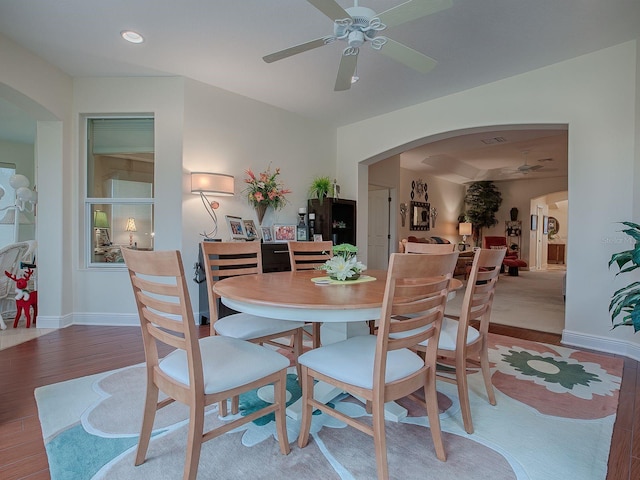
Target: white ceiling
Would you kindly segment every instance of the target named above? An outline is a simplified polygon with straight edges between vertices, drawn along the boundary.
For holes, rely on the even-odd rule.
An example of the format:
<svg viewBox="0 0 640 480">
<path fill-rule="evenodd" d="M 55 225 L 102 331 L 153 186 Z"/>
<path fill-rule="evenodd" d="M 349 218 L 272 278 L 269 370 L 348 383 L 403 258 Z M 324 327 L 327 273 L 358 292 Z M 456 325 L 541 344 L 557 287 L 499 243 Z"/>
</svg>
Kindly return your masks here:
<svg viewBox="0 0 640 480">
<path fill-rule="evenodd" d="M 175 75 L 184 76 L 264 102 L 329 125 L 340 126 L 517 74 L 640 37 L 640 0 L 453 0 L 452 8 L 388 29 L 384 34 L 437 60 L 439 65 L 426 74 L 416 72 L 365 46 L 361 48 L 358 63 L 359 82 L 346 92 L 332 91 L 344 43 L 334 43 L 269 64 L 261 60 L 264 55 L 332 33 L 332 21 L 305 0 L 183 0 L 179 2 L 159 2 L 155 0 L 111 0 L 104 2 L 81 0 L 0 0 L 0 33 L 59 67 L 71 76 L 108 76 Z M 399 4 L 403 0 L 361 0 L 359 4 L 381 12 Z M 124 29 L 135 29 L 146 37 L 142 45 L 131 45 L 120 39 L 119 32 Z M 0 117 L 0 130 L 9 129 L 20 120 L 14 113 L 8 127 Z M 348 0 L 336 0 L 344 9 L 354 4 Z M 7 104 L 0 102 L 0 113 L 8 110 Z"/>
</svg>

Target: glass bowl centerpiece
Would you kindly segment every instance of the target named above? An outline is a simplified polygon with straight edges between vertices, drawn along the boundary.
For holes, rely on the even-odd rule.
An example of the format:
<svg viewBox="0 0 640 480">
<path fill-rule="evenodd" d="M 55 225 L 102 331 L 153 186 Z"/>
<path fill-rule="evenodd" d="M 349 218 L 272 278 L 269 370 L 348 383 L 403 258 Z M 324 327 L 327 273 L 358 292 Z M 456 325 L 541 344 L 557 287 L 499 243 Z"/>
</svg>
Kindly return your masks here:
<svg viewBox="0 0 640 480">
<path fill-rule="evenodd" d="M 346 243 L 333 246 L 333 257 L 325 262 L 319 269 L 325 270 L 330 278 L 334 280 L 345 281 L 355 280 L 359 278 L 362 272 L 366 269 L 366 265 L 358 261 L 356 256 L 358 251 L 356 246 Z"/>
</svg>

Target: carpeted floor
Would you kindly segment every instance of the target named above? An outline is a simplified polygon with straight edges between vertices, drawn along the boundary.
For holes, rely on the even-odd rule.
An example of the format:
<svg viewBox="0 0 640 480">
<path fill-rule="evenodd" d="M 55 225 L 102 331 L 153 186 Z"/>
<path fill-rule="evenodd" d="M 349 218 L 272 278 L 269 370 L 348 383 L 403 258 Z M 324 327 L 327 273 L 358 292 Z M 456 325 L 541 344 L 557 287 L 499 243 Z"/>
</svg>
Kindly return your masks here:
<svg viewBox="0 0 640 480">
<path fill-rule="evenodd" d="M 493 304 L 491 318 L 492 323 L 500 324 L 552 333 L 561 334 L 564 327 L 565 317 L 565 305 L 563 293 L 563 279 L 566 272 L 562 269 L 550 269 L 542 271 L 521 271 L 518 276 L 500 275 Z M 452 314 L 459 314 L 465 290 L 460 290 L 456 297 L 448 302 L 447 311 Z"/>
<path fill-rule="evenodd" d="M 438 382 L 442 426 L 448 458 L 444 463 L 436 459 L 425 413 L 409 399 L 402 403 L 410 412 L 402 423 L 386 422 L 390 478 L 408 480 L 428 477 L 443 480 L 488 478 L 497 479 L 563 480 L 568 478 L 601 479 L 606 477 L 607 461 L 622 371 L 622 360 L 506 337 L 490 335 L 490 356 L 493 363 L 492 380 L 496 390 L 497 406 L 489 406 L 479 372 L 469 376 L 475 434 L 467 435 L 463 430 L 455 386 Z M 136 468 L 133 464 L 144 395 L 144 367 L 133 367 L 38 388 L 35 393 L 51 472 L 52 480 L 117 479 L 160 479 L 181 477 L 184 459 L 186 430 L 186 408 L 174 404 L 157 415 L 155 436 L 151 442 L 146 463 Z M 288 417 L 287 425 L 292 451 L 287 457 L 279 454 L 273 422 L 258 421 L 203 444 L 198 479 L 274 478 L 321 479 L 369 479 L 377 477 L 372 438 L 323 414 L 313 416 L 311 444 L 301 450 L 295 444 L 300 424 Z M 335 407 L 355 417 L 367 416 L 362 404 L 347 396 L 334 401 Z M 243 395 L 241 408 L 246 412 L 262 401 L 257 394 Z M 288 389 L 292 402 L 301 394 L 294 375 L 290 374 Z M 214 405 L 207 416 L 207 424 L 221 423 Z"/>
</svg>

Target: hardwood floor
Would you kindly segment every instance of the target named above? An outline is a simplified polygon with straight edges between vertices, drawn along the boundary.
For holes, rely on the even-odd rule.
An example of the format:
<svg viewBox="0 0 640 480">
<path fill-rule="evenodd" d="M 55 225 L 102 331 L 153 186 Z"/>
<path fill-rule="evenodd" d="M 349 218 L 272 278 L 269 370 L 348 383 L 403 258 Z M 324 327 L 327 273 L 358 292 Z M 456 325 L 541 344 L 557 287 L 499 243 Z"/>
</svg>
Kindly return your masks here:
<svg viewBox="0 0 640 480">
<path fill-rule="evenodd" d="M 5 480 L 22 479 L 50 479 L 33 390 L 37 387 L 127 366 L 144 361 L 140 330 L 136 327 L 115 327 L 71 326 L 7 349 L 0 351 L 0 445 L 0 478 Z M 636 361 L 625 359 L 618 414 L 614 428 L 607 480 L 635 480 L 640 478 L 640 369 Z M 497 325 L 493 325 L 491 329 L 494 333 L 559 345 L 561 338 L 557 335 Z M 209 326 L 204 326 L 200 328 L 200 336 L 208 336 Z"/>
</svg>

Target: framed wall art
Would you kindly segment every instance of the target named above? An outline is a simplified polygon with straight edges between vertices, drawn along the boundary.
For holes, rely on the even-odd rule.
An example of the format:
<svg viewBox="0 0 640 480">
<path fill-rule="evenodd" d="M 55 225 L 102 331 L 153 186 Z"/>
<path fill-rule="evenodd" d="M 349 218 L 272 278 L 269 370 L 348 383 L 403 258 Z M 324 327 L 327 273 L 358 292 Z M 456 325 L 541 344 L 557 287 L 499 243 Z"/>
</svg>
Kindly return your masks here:
<svg viewBox="0 0 640 480">
<path fill-rule="evenodd" d="M 235 216 L 227 215 L 225 216 L 230 233 L 232 239 L 245 240 L 247 239 L 244 224 L 242 218 Z"/>
<path fill-rule="evenodd" d="M 549 217 L 547 216 L 543 216 L 543 234 L 547 235 L 549 232 Z"/>
<path fill-rule="evenodd" d="M 536 231 L 537 230 L 538 220 L 538 216 L 534 214 L 531 215 L 530 224 L 530 228 L 532 231 Z"/>
<path fill-rule="evenodd" d="M 296 241 L 296 225 L 274 225 L 274 242 L 279 242 Z"/>
</svg>

